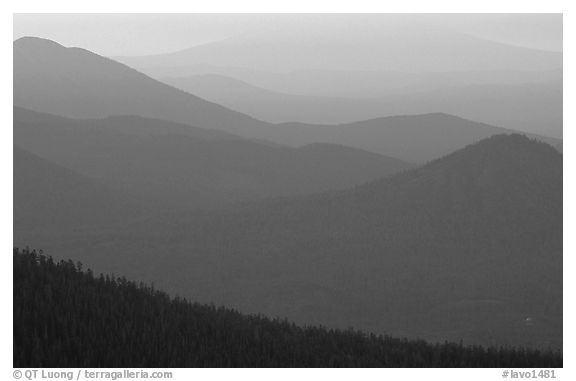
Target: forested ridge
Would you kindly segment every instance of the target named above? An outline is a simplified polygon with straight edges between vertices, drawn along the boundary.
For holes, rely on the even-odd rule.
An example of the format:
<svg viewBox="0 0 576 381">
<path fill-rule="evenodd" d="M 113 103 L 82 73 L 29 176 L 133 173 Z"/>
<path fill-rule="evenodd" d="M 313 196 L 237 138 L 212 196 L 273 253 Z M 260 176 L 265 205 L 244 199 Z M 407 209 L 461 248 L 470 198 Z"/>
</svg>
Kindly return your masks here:
<svg viewBox="0 0 576 381">
<path fill-rule="evenodd" d="M 562 353 L 518 348 L 489 348 L 452 343 L 432 344 L 419 340 L 409 340 L 364 333 L 352 329 L 337 330 L 320 327 L 301 327 L 283 320 L 253 315 L 244 315 L 231 309 L 194 303 L 178 297 L 174 298 L 152 286 L 109 275 L 97 275 L 70 260 L 57 262 L 50 257 L 32 250 L 14 248 L 13 253 L 14 289 L 14 344 L 13 367 L 514 367 L 563 367 Z"/>
</svg>

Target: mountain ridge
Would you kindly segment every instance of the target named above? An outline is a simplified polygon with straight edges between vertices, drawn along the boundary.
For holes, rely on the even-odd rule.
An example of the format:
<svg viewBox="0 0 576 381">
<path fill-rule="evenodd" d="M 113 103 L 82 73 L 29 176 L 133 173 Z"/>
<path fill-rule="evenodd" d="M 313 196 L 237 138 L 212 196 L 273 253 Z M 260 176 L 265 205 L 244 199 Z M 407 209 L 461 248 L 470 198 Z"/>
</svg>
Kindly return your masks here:
<svg viewBox="0 0 576 381">
<path fill-rule="evenodd" d="M 293 29 L 289 32 L 281 28 L 265 33 L 261 31 L 233 37 L 185 49 L 171 53 L 139 57 L 115 57 L 120 60 L 135 66 L 167 66 L 199 64 L 221 65 L 234 61 L 236 66 L 247 67 L 263 70 L 286 71 L 307 68 L 327 67 L 333 69 L 371 70 L 385 68 L 391 70 L 420 71 L 432 71 L 461 68 L 486 70 L 497 68 L 556 68 L 561 66 L 562 53 L 541 51 L 536 49 L 526 48 L 495 42 L 468 35 L 446 31 L 439 28 L 396 28 L 386 25 L 379 25 L 380 31 L 354 30 L 348 37 L 340 39 L 338 48 L 333 47 L 333 33 L 326 33 L 320 38 L 317 34 L 314 39 L 307 38 L 305 29 Z M 429 52 L 435 56 L 435 60 L 426 60 L 420 52 Z M 456 62 L 451 58 L 456 54 L 461 58 Z"/>
<path fill-rule="evenodd" d="M 205 130 L 158 120 L 152 120 L 140 117 L 111 117 L 103 119 L 78 120 L 14 108 L 14 142 L 41 156 L 84 175 L 96 179 L 113 188 L 142 196 L 156 202 L 165 202 L 172 206 L 193 207 L 213 207 L 232 202 L 279 195 L 303 194 L 347 187 L 411 167 L 412 164 L 393 158 L 345 146 L 324 144 L 301 149 L 259 142 L 215 130 Z"/>
<path fill-rule="evenodd" d="M 542 348 L 560 348 L 562 341 L 562 155 L 546 144 L 517 135 L 488 138 L 423 166 L 347 190 L 253 202 L 215 211 L 189 212 L 141 222 L 113 233 L 114 247 L 105 246 L 89 237 L 70 243 L 21 236 L 14 242 L 23 242 L 81 260 L 101 270 L 118 270 L 118 261 L 132 262 L 124 247 L 136 243 L 141 265 L 126 275 L 153 282 L 171 292 L 192 297 L 201 302 L 224 304 L 244 312 L 286 317 L 298 323 L 321 324 L 330 327 L 354 326 L 365 330 L 422 338 L 433 342 L 451 340 L 486 345 L 518 345 Z M 103 248 L 116 260 L 109 263 L 94 263 L 94 255 Z M 171 255 L 159 259 L 155 253 L 160 246 Z M 79 245 L 88 248 L 81 255 L 74 250 Z M 530 325 L 524 323 L 527 316 L 535 323 Z"/>
<path fill-rule="evenodd" d="M 127 114 L 166 120 L 205 128 L 218 129 L 252 139 L 265 140 L 284 145 L 299 146 L 315 142 L 334 143 L 379 153 L 411 162 L 420 162 L 429 160 L 460 148 L 464 145 L 488 136 L 507 131 L 495 127 L 458 118 L 422 121 L 422 117 L 414 116 L 409 125 L 387 126 L 383 124 L 395 119 L 353 123 L 339 126 L 321 126 L 306 124 L 270 124 L 206 101 L 157 81 L 124 65 L 82 50 L 78 55 L 79 50 L 64 48 L 53 49 L 53 44 L 45 44 L 45 40 L 37 39 L 33 45 L 41 44 L 49 53 L 40 53 L 34 48 L 23 46 L 27 40 L 17 40 L 14 45 L 14 105 L 70 117 L 93 118 Z M 552 144 L 560 143 L 556 138 Z"/>
<path fill-rule="evenodd" d="M 207 99 L 272 123 L 298 122 L 312 124 L 333 124 L 352 123 L 362 120 L 404 114 L 421 114 L 433 111 L 443 112 L 470 119 L 527 133 L 538 133 L 543 135 L 562 136 L 562 78 L 511 84 L 498 83 L 494 84 L 450 84 L 450 79 L 446 77 L 445 86 L 432 90 L 419 89 L 405 94 L 382 95 L 370 94 L 371 88 L 370 84 L 363 84 L 366 92 L 363 97 L 345 96 L 341 94 L 326 94 L 321 96 L 299 95 L 267 89 L 233 77 L 220 74 L 202 74 L 193 76 L 159 78 L 164 82 Z M 379 80 L 376 75 L 371 86 Z M 352 86 L 341 86 L 349 90 Z"/>
<path fill-rule="evenodd" d="M 14 41 L 14 97 L 16 106 L 33 109 L 42 112 L 49 112 L 69 117 L 92 118 L 130 114 L 159 119 L 166 119 L 181 123 L 203 127 L 226 129 L 235 124 L 240 124 L 246 128 L 263 123 L 251 117 L 205 100 L 155 80 L 125 65 L 81 48 L 67 48 L 53 41 L 34 37 L 24 37 Z M 97 102 L 97 107 L 86 101 L 91 99 Z M 79 91 L 83 94 L 79 100 L 76 96 Z M 40 59 L 35 58 L 41 49 Z M 120 99 L 122 105 L 117 104 Z"/>
</svg>

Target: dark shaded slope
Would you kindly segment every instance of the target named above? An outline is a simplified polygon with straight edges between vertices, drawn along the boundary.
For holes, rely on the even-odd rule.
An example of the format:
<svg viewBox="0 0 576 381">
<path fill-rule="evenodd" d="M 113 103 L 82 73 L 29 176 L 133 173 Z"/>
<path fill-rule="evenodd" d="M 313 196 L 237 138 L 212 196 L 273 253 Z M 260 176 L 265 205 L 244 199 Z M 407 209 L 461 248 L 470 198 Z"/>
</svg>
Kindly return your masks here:
<svg viewBox="0 0 576 381">
<path fill-rule="evenodd" d="M 233 310 L 191 303 L 179 298 L 173 299 L 166 294 L 147 286 L 109 275 L 97 277 L 70 261 L 56 263 L 49 257 L 15 249 L 13 257 L 14 287 L 14 367 L 139 367 L 144 368 L 165 367 L 516 367 L 562 367 L 563 359 L 561 353 L 475 347 L 466 347 L 456 344 L 430 345 L 420 341 L 408 341 L 385 336 L 367 335 L 354 330 L 341 331 L 315 327 L 302 328 L 285 321 L 242 315 Z"/>
</svg>

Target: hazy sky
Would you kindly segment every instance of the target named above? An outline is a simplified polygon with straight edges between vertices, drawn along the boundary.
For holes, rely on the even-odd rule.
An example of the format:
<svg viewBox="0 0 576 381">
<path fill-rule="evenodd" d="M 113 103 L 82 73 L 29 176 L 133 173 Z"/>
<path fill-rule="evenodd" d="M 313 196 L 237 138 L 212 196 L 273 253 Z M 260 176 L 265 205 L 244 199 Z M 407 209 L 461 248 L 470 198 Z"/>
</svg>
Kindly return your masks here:
<svg viewBox="0 0 576 381">
<path fill-rule="evenodd" d="M 432 25 L 453 31 L 457 31 L 500 42 L 540 49 L 562 51 L 562 14 L 82 14 L 15 14 L 14 19 L 14 39 L 24 36 L 35 36 L 52 39 L 66 46 L 80 46 L 103 55 L 143 55 L 176 51 L 195 45 L 223 39 L 235 35 L 274 28 L 301 26 L 323 29 L 340 30 L 344 33 L 351 28 L 363 28 L 371 24 L 376 25 L 384 23 L 406 27 L 421 25 Z"/>
</svg>

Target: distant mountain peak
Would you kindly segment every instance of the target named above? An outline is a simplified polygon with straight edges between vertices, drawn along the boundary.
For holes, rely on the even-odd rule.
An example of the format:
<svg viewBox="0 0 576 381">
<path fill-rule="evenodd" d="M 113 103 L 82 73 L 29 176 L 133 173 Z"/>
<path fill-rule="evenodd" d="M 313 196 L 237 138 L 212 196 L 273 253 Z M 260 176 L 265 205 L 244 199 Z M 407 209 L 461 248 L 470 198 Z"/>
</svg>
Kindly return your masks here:
<svg viewBox="0 0 576 381">
<path fill-rule="evenodd" d="M 220 129 L 235 133 L 239 126 L 252 127 L 266 124 L 247 115 L 231 110 L 155 80 L 121 63 L 81 48 L 67 48 L 51 40 L 34 37 L 24 37 L 14 41 L 14 105 L 34 110 L 75 118 L 99 118 L 118 115 L 137 115 L 202 127 Z"/>
<path fill-rule="evenodd" d="M 13 48 L 22 51 L 30 51 L 39 52 L 54 51 L 52 52 L 61 51 L 70 51 L 83 52 L 92 56 L 107 60 L 108 61 L 112 61 L 112 60 L 84 48 L 71 46 L 65 46 L 53 40 L 34 36 L 26 36 L 18 39 L 13 42 Z"/>
<path fill-rule="evenodd" d="M 52 40 L 44 38 L 33 36 L 25 36 L 14 40 L 13 44 L 16 45 L 25 45 L 23 44 L 31 45 L 33 44 L 37 46 L 43 45 L 48 45 L 55 46 L 64 47 L 64 46 Z"/>
<path fill-rule="evenodd" d="M 534 139 L 522 134 L 513 133 L 511 134 L 500 134 L 491 136 L 469 145 L 460 150 L 441 158 L 434 160 L 428 164 L 431 166 L 448 163 L 458 166 L 464 165 L 466 161 L 473 165 L 472 162 L 482 160 L 484 170 L 488 165 L 499 170 L 503 170 L 514 164 L 525 166 L 530 166 L 535 162 L 539 162 L 545 159 L 558 159 L 562 155 L 551 145 Z"/>
<path fill-rule="evenodd" d="M 377 180 L 367 185 L 365 190 L 371 193 L 377 193 L 389 186 L 407 186 L 411 189 L 427 188 L 432 194 L 433 189 L 444 191 L 449 188 L 460 189 L 459 193 L 454 193 L 452 197 L 459 197 L 464 195 L 468 192 L 499 188 L 504 186 L 521 193 L 521 187 L 548 187 L 556 178 L 561 178 L 562 164 L 562 155 L 553 146 L 521 134 L 514 133 L 493 135 L 471 144 L 457 151 L 433 160 L 422 166 L 390 177 Z"/>
<path fill-rule="evenodd" d="M 489 150 L 495 154 L 499 153 L 504 154 L 509 154 L 514 152 L 518 153 L 545 154 L 560 155 L 558 151 L 551 145 L 519 133 L 511 133 L 509 134 L 499 134 L 488 137 L 478 142 L 472 144 L 464 148 L 463 150 L 455 152 L 453 155 L 460 154 L 482 149 Z"/>
</svg>

